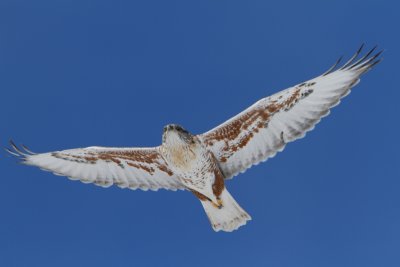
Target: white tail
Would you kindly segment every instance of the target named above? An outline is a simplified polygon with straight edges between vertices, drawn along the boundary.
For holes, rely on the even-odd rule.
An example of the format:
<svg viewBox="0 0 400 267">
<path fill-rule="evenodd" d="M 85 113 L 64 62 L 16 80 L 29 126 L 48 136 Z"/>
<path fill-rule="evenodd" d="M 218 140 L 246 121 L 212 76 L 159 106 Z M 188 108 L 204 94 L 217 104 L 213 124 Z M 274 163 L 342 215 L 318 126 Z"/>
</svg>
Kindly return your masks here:
<svg viewBox="0 0 400 267">
<path fill-rule="evenodd" d="M 222 203 L 222 207 L 218 208 L 209 201 L 201 201 L 202 204 L 214 230 L 217 231 L 223 230 L 222 231 L 230 232 L 237 229 L 241 226 L 245 225 L 248 220 L 251 220 L 251 216 L 247 212 L 243 210 L 226 189 L 224 189 L 220 196 Z"/>
</svg>

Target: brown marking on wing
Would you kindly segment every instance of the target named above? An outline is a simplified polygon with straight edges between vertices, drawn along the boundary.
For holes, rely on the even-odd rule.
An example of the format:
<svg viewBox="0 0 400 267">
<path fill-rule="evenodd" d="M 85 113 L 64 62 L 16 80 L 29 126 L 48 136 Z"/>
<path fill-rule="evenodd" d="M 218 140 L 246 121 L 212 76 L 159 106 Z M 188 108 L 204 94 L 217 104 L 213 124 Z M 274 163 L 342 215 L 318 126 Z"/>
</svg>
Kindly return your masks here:
<svg viewBox="0 0 400 267">
<path fill-rule="evenodd" d="M 96 162 L 94 161 L 89 161 L 84 158 L 85 157 L 75 155 L 65 154 L 56 152 L 52 152 L 54 153 L 51 153 L 51 156 L 55 157 L 55 158 L 64 160 L 72 162 L 81 163 L 88 163 L 92 164 Z"/>
<path fill-rule="evenodd" d="M 140 162 L 153 165 L 161 171 L 167 173 L 170 177 L 174 173 L 166 166 L 165 166 L 164 162 L 159 154 L 155 151 L 146 151 L 124 151 L 102 152 L 103 156 L 104 154 L 109 159 L 113 158 L 113 161 L 126 160 L 129 166 L 144 170 L 152 175 L 155 173 L 155 169 L 139 163 L 134 162 Z"/>
<path fill-rule="evenodd" d="M 145 166 L 145 165 L 133 163 L 131 162 L 127 162 L 127 166 L 128 165 L 135 168 L 144 170 L 145 171 L 151 174 L 152 175 L 154 174 L 155 170 L 154 168 Z"/>
<path fill-rule="evenodd" d="M 274 113 L 279 110 L 279 107 L 281 106 L 274 104 L 276 103 L 271 103 L 273 104 L 268 105 L 266 109 L 267 109 L 268 112 L 273 114 Z"/>
<path fill-rule="evenodd" d="M 264 127 L 270 116 L 269 110 L 258 108 L 260 109 L 255 109 L 248 112 L 237 119 L 229 123 L 223 127 L 215 130 L 216 131 L 212 132 L 205 137 L 205 143 L 211 147 L 215 141 L 219 141 L 223 140 L 225 144 L 222 149 L 223 155 L 219 160 L 222 162 L 226 162 L 229 157 L 239 149 L 245 146 L 253 137 L 252 131 L 258 132 L 260 128 Z M 235 140 L 242 132 L 249 130 L 250 134 L 240 139 L 237 144 L 229 144 L 229 141 Z M 253 129 L 249 129 L 258 119 L 259 121 Z"/>
<path fill-rule="evenodd" d="M 212 146 L 219 141 L 224 141 L 225 143 L 221 150 L 220 162 L 225 162 L 236 152 L 242 148 L 244 148 L 261 129 L 268 127 L 268 124 L 273 115 L 279 112 L 289 110 L 301 99 L 306 97 L 314 91 L 311 89 L 302 92 L 300 87 L 294 90 L 287 99 L 280 103 L 275 100 L 271 100 L 269 104 L 265 107 L 261 106 L 250 110 L 233 121 L 228 123 L 222 127 L 218 128 L 204 136 L 204 140 L 207 146 Z M 242 133 L 246 133 L 242 137 L 238 138 Z"/>
<path fill-rule="evenodd" d="M 220 159 L 221 162 L 226 162 L 228 158 L 227 156 L 222 156 Z"/>
<path fill-rule="evenodd" d="M 281 107 L 279 109 L 283 108 L 286 111 L 290 110 L 294 105 L 295 104 L 300 100 L 300 88 L 297 88 L 289 98 L 280 105 Z"/>
<path fill-rule="evenodd" d="M 90 162 L 91 162 L 95 163 L 98 159 L 98 158 L 91 156 L 87 156 L 82 158 L 84 158 L 84 159 Z"/>
<path fill-rule="evenodd" d="M 216 131 L 216 135 L 211 135 L 207 136 L 206 145 L 208 140 L 216 138 L 217 142 L 220 139 L 225 141 L 225 145 L 222 149 L 224 155 L 220 159 L 221 162 L 226 162 L 229 157 L 234 153 L 240 149 L 246 146 L 254 136 L 253 132 L 258 133 L 260 128 L 264 128 L 266 123 L 271 115 L 268 109 L 262 109 L 260 108 L 253 111 L 247 113 L 238 119 L 233 122 L 229 126 L 229 124 L 223 128 L 232 129 L 228 133 L 228 135 L 224 135 L 225 130 L 220 132 Z M 233 144 L 229 144 L 229 140 L 230 141 L 237 139 L 241 132 L 247 132 L 249 133 L 239 139 L 237 143 Z M 226 138 L 221 139 L 223 135 Z"/>
<path fill-rule="evenodd" d="M 124 168 L 123 161 L 125 161 L 127 165 L 136 168 L 144 170 L 152 175 L 155 173 L 155 169 L 151 166 L 147 166 L 144 164 L 152 164 L 161 171 L 168 174 L 169 176 L 173 176 L 173 172 L 164 164 L 164 161 L 161 156 L 156 151 L 148 150 L 142 150 L 144 151 L 136 150 L 137 151 L 131 150 L 133 151 L 101 151 L 96 153 L 92 152 L 88 152 L 81 156 L 79 155 L 73 155 L 66 153 L 57 153 L 59 152 L 52 153 L 52 156 L 61 159 L 79 163 L 87 163 L 94 164 L 99 160 L 103 160 L 107 162 L 112 162 L 116 163 L 119 167 Z"/>
<path fill-rule="evenodd" d="M 160 164 L 159 166 L 158 164 L 158 168 L 161 169 L 159 170 L 165 172 L 166 173 L 170 176 L 174 175 L 173 174 L 173 172 L 164 165 Z"/>
<path fill-rule="evenodd" d="M 139 161 L 145 163 L 150 163 L 148 164 L 154 163 L 158 158 L 159 160 L 161 156 L 155 151 L 147 150 L 142 151 L 138 150 L 133 150 L 131 151 L 114 151 L 100 152 L 100 155 L 105 155 L 105 157 L 109 157 L 122 159 L 129 160 Z"/>
<path fill-rule="evenodd" d="M 163 172 L 164 172 L 170 176 L 174 173 L 166 166 L 162 163 L 160 163 L 161 157 L 157 152 L 153 151 L 114 151 L 110 153 L 108 151 L 106 156 L 114 158 L 116 160 L 122 159 L 126 160 L 128 165 L 135 168 L 141 169 L 153 175 L 155 171 L 155 169 L 139 163 L 134 162 L 140 162 L 148 164 L 152 164 L 158 169 Z"/>
<path fill-rule="evenodd" d="M 112 155 L 108 154 L 103 154 L 103 153 L 99 155 L 98 158 L 105 161 L 111 161 L 119 165 L 121 164 L 121 160 L 118 159 Z"/>
</svg>

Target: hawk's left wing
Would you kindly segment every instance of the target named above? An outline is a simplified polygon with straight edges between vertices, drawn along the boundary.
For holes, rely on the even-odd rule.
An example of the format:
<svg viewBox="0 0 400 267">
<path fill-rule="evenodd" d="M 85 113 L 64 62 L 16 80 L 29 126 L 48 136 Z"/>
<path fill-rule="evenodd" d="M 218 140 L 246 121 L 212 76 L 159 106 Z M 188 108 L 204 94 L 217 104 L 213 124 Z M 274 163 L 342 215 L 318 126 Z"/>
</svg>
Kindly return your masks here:
<svg viewBox="0 0 400 267">
<path fill-rule="evenodd" d="M 329 114 L 330 109 L 339 103 L 341 99 L 349 93 L 351 88 L 357 84 L 361 75 L 365 73 L 380 61 L 379 56 L 382 52 L 370 57 L 375 48 L 359 59 L 357 58 L 362 48 L 362 46 L 353 57 L 339 69 L 335 69 L 339 61 L 323 75 L 277 93 L 269 97 L 263 98 L 247 109 L 219 126 L 199 136 L 215 156 L 223 173 L 227 179 L 232 177 L 252 166 L 274 156 L 277 152 L 282 151 L 287 143 L 303 137 L 309 131 L 325 116 Z"/>
<path fill-rule="evenodd" d="M 177 176 L 169 169 L 167 164 L 159 152 L 159 147 L 147 148 L 116 148 L 94 147 L 81 148 L 38 154 L 29 151 L 26 147 L 22 146 L 23 150 L 19 148 L 11 141 L 10 142 L 12 149 L 5 149 L 11 154 L 20 158 L 24 164 L 35 166 L 58 175 L 65 176 L 73 180 L 79 180 L 84 183 L 92 183 L 104 187 L 108 187 L 114 184 L 122 188 L 149 190 L 156 190 L 161 188 L 171 190 L 184 189 L 185 187 L 179 180 Z"/>
</svg>

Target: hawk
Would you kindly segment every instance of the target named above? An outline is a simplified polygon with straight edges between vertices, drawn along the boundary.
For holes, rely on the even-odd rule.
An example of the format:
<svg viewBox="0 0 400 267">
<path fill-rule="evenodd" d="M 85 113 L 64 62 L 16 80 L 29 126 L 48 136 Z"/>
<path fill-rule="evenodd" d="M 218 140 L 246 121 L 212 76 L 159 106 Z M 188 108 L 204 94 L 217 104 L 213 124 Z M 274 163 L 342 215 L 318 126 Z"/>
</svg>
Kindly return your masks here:
<svg viewBox="0 0 400 267">
<path fill-rule="evenodd" d="M 177 124 L 170 124 L 164 127 L 161 145 L 157 147 L 141 148 L 122 148 L 88 147 L 37 154 L 32 152 L 25 146 L 18 147 L 10 140 L 11 148 L 5 148 L 9 153 L 21 159 L 24 164 L 38 167 L 46 171 L 50 171 L 57 175 L 66 176 L 73 180 L 79 180 L 84 183 L 92 183 L 104 187 L 116 185 L 122 188 L 149 190 L 167 189 L 172 190 L 178 189 L 191 191 L 200 201 L 215 231 L 233 231 L 252 219 L 250 215 L 238 204 L 227 190 L 224 182 L 254 165 L 267 160 L 284 149 L 287 143 L 303 137 L 324 117 L 328 115 L 331 108 L 337 105 L 343 97 L 349 94 L 351 88 L 359 82 L 361 76 L 381 61 L 381 52 L 375 53 L 376 46 L 361 57 L 362 45 L 355 54 L 343 65 L 339 67 L 340 58 L 328 71 L 317 77 L 299 84 L 260 100 L 245 110 L 208 132 L 196 135 L 189 132 Z"/>
</svg>

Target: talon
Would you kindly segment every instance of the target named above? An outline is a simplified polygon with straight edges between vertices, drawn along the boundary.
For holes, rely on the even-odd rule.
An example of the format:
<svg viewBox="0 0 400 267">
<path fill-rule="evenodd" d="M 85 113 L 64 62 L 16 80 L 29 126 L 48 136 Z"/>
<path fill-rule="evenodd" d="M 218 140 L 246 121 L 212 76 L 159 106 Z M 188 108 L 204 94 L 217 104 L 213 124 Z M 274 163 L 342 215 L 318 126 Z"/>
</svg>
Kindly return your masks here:
<svg viewBox="0 0 400 267">
<path fill-rule="evenodd" d="M 210 201 L 215 208 L 221 209 L 223 207 L 222 202 L 222 200 L 218 198 L 217 199 L 217 204 L 210 200 Z"/>
<path fill-rule="evenodd" d="M 220 208 L 222 208 L 223 207 L 223 203 L 221 199 L 219 198 L 217 198 L 217 202 Z"/>
<path fill-rule="evenodd" d="M 210 201 L 214 207 L 219 209 L 219 206 L 212 201 Z"/>
</svg>

